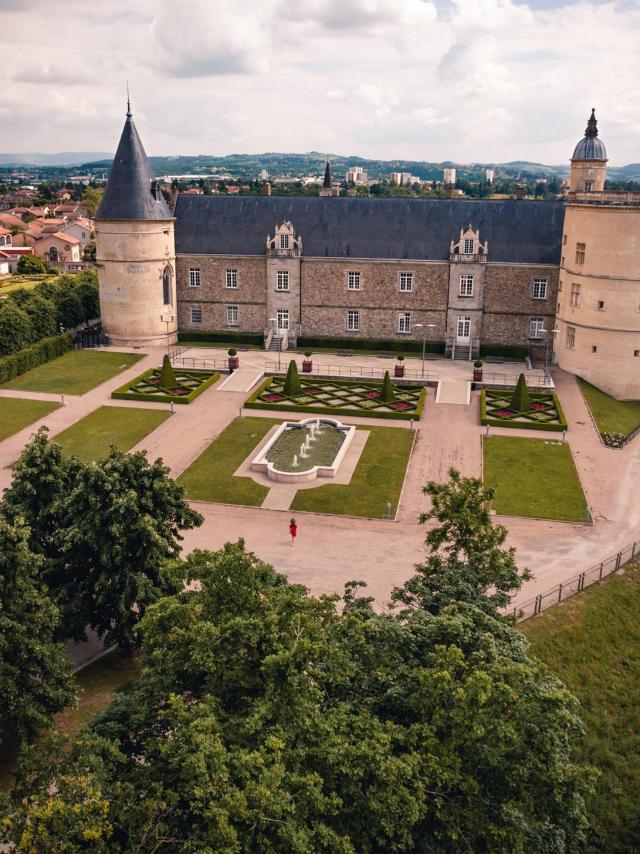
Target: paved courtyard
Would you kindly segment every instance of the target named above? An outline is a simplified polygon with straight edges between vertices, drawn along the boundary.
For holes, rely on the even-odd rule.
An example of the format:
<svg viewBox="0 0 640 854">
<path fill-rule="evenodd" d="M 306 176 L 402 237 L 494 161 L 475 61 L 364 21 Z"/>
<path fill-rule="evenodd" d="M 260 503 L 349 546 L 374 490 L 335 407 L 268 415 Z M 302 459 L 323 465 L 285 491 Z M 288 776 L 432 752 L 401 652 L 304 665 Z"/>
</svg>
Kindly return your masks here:
<svg viewBox="0 0 640 854">
<path fill-rule="evenodd" d="M 249 548 L 294 580 L 305 584 L 315 593 L 341 592 L 346 581 L 356 578 L 366 580 L 370 592 L 383 607 L 393 586 L 403 582 L 423 556 L 424 530 L 416 521 L 428 505 L 421 489 L 428 480 L 445 480 L 450 466 L 467 476 L 482 476 L 482 436 L 487 430 L 479 425 L 479 393 L 472 393 L 468 406 L 460 394 L 440 395 L 451 402 L 436 403 L 436 388 L 430 387 L 422 421 L 413 425 L 406 422 L 344 416 L 344 422 L 418 430 L 396 522 L 296 513 L 300 531 L 294 548 L 289 544 L 288 529 L 289 510 L 196 503 L 205 520 L 203 527 L 185 534 L 184 549 L 217 548 L 226 541 L 244 537 Z M 516 601 L 524 601 L 607 557 L 640 536 L 640 506 L 636 490 L 640 477 L 640 439 L 618 452 L 603 447 L 573 377 L 554 370 L 553 380 L 570 424 L 567 436 L 596 524 L 592 526 L 514 518 L 502 519 L 509 530 L 509 543 L 517 548 L 519 565 L 530 567 L 536 578 L 527 584 Z M 175 406 L 175 413 L 134 448 L 147 450 L 150 458 L 162 457 L 177 478 L 242 410 L 243 401 L 267 368 L 273 366 L 274 354 L 254 350 L 240 353 L 241 368 L 187 406 Z M 163 404 L 111 400 L 111 391 L 146 370 L 161 364 L 163 348 L 150 348 L 140 362 L 82 396 L 65 396 L 65 406 L 0 443 L 0 489 L 10 485 L 10 467 L 40 423 L 47 423 L 52 437 L 101 406 L 169 408 Z M 380 375 L 395 362 L 371 356 L 340 357 L 316 354 L 313 366 L 337 365 L 344 374 L 365 370 Z M 461 389 L 470 378 L 471 364 L 435 359 L 426 363 L 424 369 Z M 200 348 L 182 349 L 181 358 L 224 360 L 226 351 Z M 0 390 L 0 396 L 60 401 L 58 395 Z M 485 374 L 518 375 L 523 366 L 508 363 L 485 367 Z M 406 358 L 407 376 L 422 372 L 421 359 Z M 502 429 L 500 435 L 541 437 L 537 431 Z M 530 382 L 541 376 L 540 371 L 525 371 Z M 287 353 L 280 358 L 284 369 L 293 355 Z M 302 418 L 302 414 L 278 413 L 283 418 Z"/>
</svg>

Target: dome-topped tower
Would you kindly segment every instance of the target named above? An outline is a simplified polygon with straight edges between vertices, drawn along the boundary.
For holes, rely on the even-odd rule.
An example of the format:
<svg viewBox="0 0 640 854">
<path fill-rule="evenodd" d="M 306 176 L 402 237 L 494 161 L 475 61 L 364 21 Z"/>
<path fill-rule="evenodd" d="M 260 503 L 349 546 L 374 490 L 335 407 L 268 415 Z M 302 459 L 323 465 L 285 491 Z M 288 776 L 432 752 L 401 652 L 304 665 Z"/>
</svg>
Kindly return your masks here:
<svg viewBox="0 0 640 854">
<path fill-rule="evenodd" d="M 606 173 L 607 154 L 605 146 L 598 136 L 597 120 L 595 114 L 595 108 L 592 108 L 592 112 L 587 124 L 584 137 L 580 140 L 576 146 L 571 159 L 570 188 L 570 193 L 598 192 L 603 190 Z"/>
<path fill-rule="evenodd" d="M 177 331 L 174 219 L 154 177 L 146 154 L 132 118 L 128 103 L 125 123 L 112 166 L 104 195 L 96 214 L 96 260 L 98 268 L 102 325 L 111 342 L 118 345 L 135 346 L 175 342 Z"/>
</svg>

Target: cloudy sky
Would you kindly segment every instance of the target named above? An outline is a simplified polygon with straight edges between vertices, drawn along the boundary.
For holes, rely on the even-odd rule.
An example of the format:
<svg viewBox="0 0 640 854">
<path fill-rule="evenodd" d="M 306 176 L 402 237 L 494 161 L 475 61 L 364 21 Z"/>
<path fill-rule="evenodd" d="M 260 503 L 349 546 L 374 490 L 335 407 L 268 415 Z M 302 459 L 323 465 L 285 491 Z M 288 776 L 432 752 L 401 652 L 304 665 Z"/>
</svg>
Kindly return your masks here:
<svg viewBox="0 0 640 854">
<path fill-rule="evenodd" d="M 384 158 L 471 161 L 534 160 L 549 163 L 566 163 L 594 104 L 612 165 L 640 161 L 640 0 L 593 2 L 565 0 L 450 0 L 134 0 L 52 3 L 48 0 L 0 0 L 0 30 L 4 39 L 0 59 L 0 151 L 114 151 L 125 112 L 125 81 L 129 80 L 136 122 L 149 154 L 185 154 L 309 150 Z"/>
</svg>

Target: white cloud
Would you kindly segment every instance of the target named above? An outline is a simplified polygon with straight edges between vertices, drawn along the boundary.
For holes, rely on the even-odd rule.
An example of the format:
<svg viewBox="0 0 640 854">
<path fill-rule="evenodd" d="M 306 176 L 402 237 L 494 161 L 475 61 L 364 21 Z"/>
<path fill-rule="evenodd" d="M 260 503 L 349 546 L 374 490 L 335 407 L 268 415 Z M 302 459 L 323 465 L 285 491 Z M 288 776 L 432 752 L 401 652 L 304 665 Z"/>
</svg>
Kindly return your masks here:
<svg viewBox="0 0 640 854">
<path fill-rule="evenodd" d="M 0 109 L 4 148 L 12 150 L 114 150 L 124 116 L 125 80 L 130 82 L 136 121 L 150 153 L 227 153 L 233 150 L 323 150 L 383 158 L 471 161 L 525 159 L 565 163 L 583 130 L 591 105 L 597 106 L 601 132 L 613 164 L 640 160 L 640 10 L 637 5 L 580 1 L 569 8 L 534 8 L 513 0 L 453 0 L 438 11 L 434 3 L 417 0 L 187 0 L 137 0 L 135 8 L 123 0 L 102 0 L 98 6 L 65 8 L 57 20 L 65 34 L 63 55 L 39 0 L 0 0 L 4 39 L 0 62 Z"/>
</svg>

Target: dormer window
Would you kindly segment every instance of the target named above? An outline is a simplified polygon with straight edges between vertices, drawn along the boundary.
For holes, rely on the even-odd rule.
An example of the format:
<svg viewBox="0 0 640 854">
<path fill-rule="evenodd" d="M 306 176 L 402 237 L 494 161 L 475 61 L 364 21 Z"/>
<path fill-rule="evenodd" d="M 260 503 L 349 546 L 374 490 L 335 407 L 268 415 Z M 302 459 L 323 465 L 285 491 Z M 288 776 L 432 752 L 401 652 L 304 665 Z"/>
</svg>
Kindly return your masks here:
<svg viewBox="0 0 640 854">
<path fill-rule="evenodd" d="M 463 248 L 463 254 L 468 255 L 474 254 L 474 240 L 470 238 L 465 238 Z"/>
</svg>

